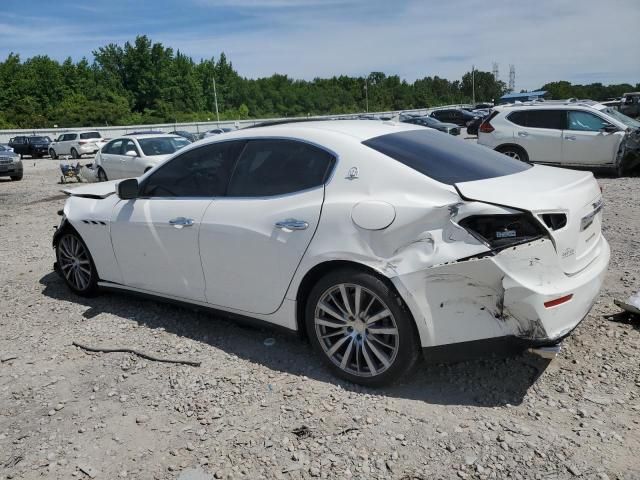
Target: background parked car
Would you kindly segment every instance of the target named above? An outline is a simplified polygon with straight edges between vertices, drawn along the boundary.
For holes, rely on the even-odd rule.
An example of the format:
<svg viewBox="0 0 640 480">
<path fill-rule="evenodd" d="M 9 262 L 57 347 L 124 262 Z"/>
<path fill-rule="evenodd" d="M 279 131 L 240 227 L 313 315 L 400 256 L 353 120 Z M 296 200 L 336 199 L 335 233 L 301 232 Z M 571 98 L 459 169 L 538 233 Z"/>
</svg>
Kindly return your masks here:
<svg viewBox="0 0 640 480">
<path fill-rule="evenodd" d="M 106 140 L 102 138 L 100 132 L 96 131 L 82 131 L 78 132 L 69 132 L 60 135 L 57 140 L 50 144 L 48 153 L 54 160 L 60 156 L 71 155 L 72 158 L 77 159 L 87 154 L 93 155 L 106 144 Z"/>
<path fill-rule="evenodd" d="M 467 134 L 472 135 L 478 135 L 478 131 L 479 127 L 484 120 L 489 116 L 490 112 L 489 110 L 483 110 L 476 110 L 472 112 L 476 117 L 472 120 L 467 123 Z"/>
<path fill-rule="evenodd" d="M 545 102 L 538 104 L 502 106 L 495 107 L 494 111 L 480 126 L 478 143 L 487 146 L 512 157 L 525 161 L 563 166 L 612 169 L 618 176 L 634 169 L 640 161 L 640 123 L 624 115 L 612 108 L 593 102 L 582 102 L 560 103 Z"/>
<path fill-rule="evenodd" d="M 173 131 L 169 134 L 177 135 L 187 139 L 191 142 L 196 142 L 199 138 L 197 134 L 186 131 Z"/>
<path fill-rule="evenodd" d="M 466 110 L 462 109 L 442 109 L 440 110 L 435 110 L 431 112 L 430 116 L 442 122 L 454 123 L 460 126 L 465 127 L 467 123 L 473 120 L 478 116 Z"/>
<path fill-rule="evenodd" d="M 99 181 L 103 181 L 140 176 L 169 157 L 178 150 L 190 144 L 189 140 L 176 135 L 160 134 L 129 135 L 112 140 L 103 147 L 96 155 L 94 163 Z"/>
<path fill-rule="evenodd" d="M 9 146 L 22 158 L 26 155 L 35 158 L 41 158 L 48 154 L 48 149 L 51 139 L 47 136 L 17 136 L 11 139 L 10 138 Z"/>
<path fill-rule="evenodd" d="M 20 181 L 23 177 L 23 166 L 19 155 L 12 150 L 9 146 L 0 143 L 0 177 L 10 177 L 14 181 Z"/>
<path fill-rule="evenodd" d="M 201 136 L 201 138 L 206 138 L 212 136 L 221 134 L 233 131 L 234 129 L 228 127 L 224 127 L 222 128 L 218 128 L 214 129 L 204 132 Z"/>
<path fill-rule="evenodd" d="M 625 93 L 621 99 L 620 104 L 620 112 L 630 117 L 640 117 L 640 92 L 631 92 L 629 93 Z"/>
<path fill-rule="evenodd" d="M 457 124 L 449 123 L 445 123 L 438 120 L 434 118 L 427 116 L 422 116 L 420 117 L 410 117 L 402 119 L 401 122 L 406 123 L 412 124 L 419 125 L 431 128 L 456 136 L 460 134 L 460 129 Z"/>
</svg>

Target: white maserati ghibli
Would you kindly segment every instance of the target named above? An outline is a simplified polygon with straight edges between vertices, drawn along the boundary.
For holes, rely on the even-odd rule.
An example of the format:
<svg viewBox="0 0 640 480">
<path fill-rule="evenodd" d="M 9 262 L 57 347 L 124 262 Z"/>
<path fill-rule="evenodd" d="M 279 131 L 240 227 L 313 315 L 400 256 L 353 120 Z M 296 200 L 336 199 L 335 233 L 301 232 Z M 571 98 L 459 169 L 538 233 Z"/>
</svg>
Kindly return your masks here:
<svg viewBox="0 0 640 480">
<path fill-rule="evenodd" d="M 189 145 L 142 177 L 71 188 L 53 241 L 57 259 L 55 267 L 71 290 L 83 296 L 105 289 L 128 291 L 260 320 L 303 334 L 335 373 L 349 381 L 372 386 L 393 382 L 412 369 L 421 352 L 429 361 L 466 358 L 476 353 L 557 345 L 585 318 L 600 290 L 610 257 L 609 245 L 601 233 L 601 191 L 592 174 L 524 163 L 425 127 L 404 124 L 355 120 L 277 124 L 233 132 Z"/>
</svg>

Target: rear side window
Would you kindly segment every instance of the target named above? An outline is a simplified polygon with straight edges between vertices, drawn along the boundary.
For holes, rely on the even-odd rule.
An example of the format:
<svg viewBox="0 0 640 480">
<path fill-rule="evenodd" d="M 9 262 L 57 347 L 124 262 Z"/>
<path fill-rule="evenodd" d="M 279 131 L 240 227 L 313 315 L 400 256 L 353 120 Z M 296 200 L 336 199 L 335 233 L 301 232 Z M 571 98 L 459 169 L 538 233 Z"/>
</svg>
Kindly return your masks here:
<svg viewBox="0 0 640 480">
<path fill-rule="evenodd" d="M 324 150 L 309 144 L 291 140 L 276 140 L 266 139 L 249 141 L 238 161 L 228 189 L 228 196 L 243 197 L 258 197 L 280 195 L 291 193 L 317 187 L 324 184 L 330 174 L 334 161 L 334 157 Z"/>
<path fill-rule="evenodd" d="M 560 130 L 564 129 L 564 123 L 565 113 L 561 110 L 531 110 L 527 109 L 510 113 L 507 117 L 511 122 L 521 126 L 536 128 L 553 129 Z"/>
<path fill-rule="evenodd" d="M 80 134 L 80 139 L 100 139 L 101 137 L 100 133 L 98 132 L 86 132 Z"/>
<path fill-rule="evenodd" d="M 531 165 L 511 158 L 485 147 L 458 140 L 448 135 L 444 135 L 439 132 L 425 129 L 394 133 L 372 138 L 361 143 L 441 183 L 452 185 L 456 183 L 472 181 L 509 175 L 529 169 Z"/>
</svg>

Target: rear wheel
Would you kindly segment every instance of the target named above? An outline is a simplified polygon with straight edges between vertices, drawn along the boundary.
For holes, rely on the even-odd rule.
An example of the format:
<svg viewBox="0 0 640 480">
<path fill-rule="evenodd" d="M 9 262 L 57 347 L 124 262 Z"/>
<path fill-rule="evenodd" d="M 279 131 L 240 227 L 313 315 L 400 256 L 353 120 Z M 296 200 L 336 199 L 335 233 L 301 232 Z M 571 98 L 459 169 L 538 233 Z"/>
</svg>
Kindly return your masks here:
<svg viewBox="0 0 640 480">
<path fill-rule="evenodd" d="M 523 148 L 516 146 L 504 146 L 506 147 L 501 147 L 497 149 L 497 151 L 517 160 L 523 161 L 528 163 L 529 159 L 527 152 Z"/>
<path fill-rule="evenodd" d="M 107 175 L 106 174 L 104 170 L 100 167 L 99 166 L 97 174 L 97 178 L 99 182 L 103 182 L 108 181 Z"/>
<path fill-rule="evenodd" d="M 399 296 L 383 280 L 363 271 L 346 269 L 330 273 L 321 279 L 310 292 L 306 307 L 306 324 L 308 336 L 315 350 L 320 353 L 326 363 L 335 374 L 351 382 L 369 386 L 378 386 L 393 383 L 412 369 L 418 357 L 418 340 L 413 319 Z"/>
<path fill-rule="evenodd" d="M 92 259 L 88 249 L 83 241 L 75 231 L 68 230 L 59 240 L 56 246 L 56 254 L 59 271 L 68 287 L 76 293 L 83 296 L 89 296 L 95 293 L 97 289 L 97 273 Z"/>
</svg>

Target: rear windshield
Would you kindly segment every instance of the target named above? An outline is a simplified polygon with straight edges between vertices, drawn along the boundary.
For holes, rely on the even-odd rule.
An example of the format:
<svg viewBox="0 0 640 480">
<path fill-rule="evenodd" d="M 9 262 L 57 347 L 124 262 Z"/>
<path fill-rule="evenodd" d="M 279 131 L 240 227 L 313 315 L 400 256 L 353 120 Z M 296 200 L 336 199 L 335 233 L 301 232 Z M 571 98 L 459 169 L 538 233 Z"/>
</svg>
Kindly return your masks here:
<svg viewBox="0 0 640 480">
<path fill-rule="evenodd" d="M 190 144 L 188 140 L 181 137 L 153 137 L 155 138 L 138 139 L 138 142 L 143 151 L 145 156 L 165 155 L 174 153 L 176 151 Z"/>
<path fill-rule="evenodd" d="M 80 139 L 100 139 L 101 137 L 100 133 L 98 132 L 86 132 L 80 134 Z"/>
<path fill-rule="evenodd" d="M 442 132 L 424 129 L 394 133 L 372 138 L 361 143 L 396 160 L 439 182 L 450 185 L 460 182 L 465 182 L 509 175 L 529 169 L 531 165 L 496 152 L 488 148 L 455 138 Z"/>
<path fill-rule="evenodd" d="M 50 142 L 50 141 L 49 137 L 35 136 L 31 137 L 30 137 L 29 141 L 32 143 L 43 143 Z"/>
</svg>

